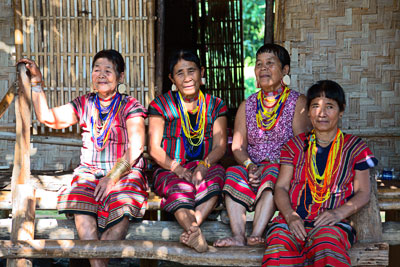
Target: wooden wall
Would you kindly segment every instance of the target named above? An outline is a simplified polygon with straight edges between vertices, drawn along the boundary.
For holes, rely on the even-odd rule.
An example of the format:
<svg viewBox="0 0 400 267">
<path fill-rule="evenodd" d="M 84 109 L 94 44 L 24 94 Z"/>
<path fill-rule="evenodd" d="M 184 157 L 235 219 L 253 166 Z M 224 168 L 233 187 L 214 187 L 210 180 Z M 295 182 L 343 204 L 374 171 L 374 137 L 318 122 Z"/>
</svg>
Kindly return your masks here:
<svg viewBox="0 0 400 267">
<path fill-rule="evenodd" d="M 315 81 L 326 79 L 334 80 L 342 85 L 346 93 L 347 105 L 341 128 L 346 132 L 361 136 L 368 144 L 380 161 L 380 168 L 386 167 L 397 168 L 398 175 L 400 170 L 400 1 L 396 0 L 311 0 L 307 1 L 295 0 L 277 0 L 276 33 L 275 38 L 276 42 L 284 45 L 291 55 L 291 66 L 292 88 L 304 93 Z"/>
</svg>

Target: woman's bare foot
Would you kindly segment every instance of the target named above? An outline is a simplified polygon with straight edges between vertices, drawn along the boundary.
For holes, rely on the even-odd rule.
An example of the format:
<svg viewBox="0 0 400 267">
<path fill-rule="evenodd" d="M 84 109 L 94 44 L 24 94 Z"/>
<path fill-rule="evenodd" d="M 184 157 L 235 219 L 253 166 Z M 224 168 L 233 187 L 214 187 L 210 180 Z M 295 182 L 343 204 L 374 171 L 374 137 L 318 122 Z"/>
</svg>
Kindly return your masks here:
<svg viewBox="0 0 400 267">
<path fill-rule="evenodd" d="M 265 243 L 265 239 L 259 236 L 251 236 L 247 237 L 247 245 L 252 246 L 261 245 Z"/>
<path fill-rule="evenodd" d="M 232 237 L 228 237 L 215 241 L 213 245 L 216 247 L 223 247 L 240 246 L 244 246 L 245 244 L 245 238 L 242 236 L 234 236 Z"/>
<path fill-rule="evenodd" d="M 208 245 L 203 234 L 202 235 L 201 229 L 197 226 L 191 226 L 187 232 L 183 232 L 180 237 L 180 242 L 194 249 L 198 252 L 204 252 L 208 250 Z"/>
</svg>

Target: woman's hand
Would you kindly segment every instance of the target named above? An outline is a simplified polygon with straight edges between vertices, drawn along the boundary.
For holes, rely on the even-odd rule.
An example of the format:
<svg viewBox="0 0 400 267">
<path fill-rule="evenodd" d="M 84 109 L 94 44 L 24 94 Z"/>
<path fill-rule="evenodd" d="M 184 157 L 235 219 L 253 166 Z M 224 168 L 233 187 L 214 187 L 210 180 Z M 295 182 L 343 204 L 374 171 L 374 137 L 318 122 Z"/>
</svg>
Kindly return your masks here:
<svg viewBox="0 0 400 267">
<path fill-rule="evenodd" d="M 287 220 L 288 225 L 291 233 L 295 235 L 295 237 L 296 237 L 301 240 L 304 241 L 307 235 L 307 233 L 304 226 L 304 222 L 302 218 L 294 211 L 293 211 L 286 220 Z"/>
<path fill-rule="evenodd" d="M 180 165 L 178 165 L 174 170 L 173 172 L 180 178 L 185 180 L 189 182 L 192 182 L 192 171 L 188 169 L 183 167 Z"/>
<path fill-rule="evenodd" d="M 249 183 L 251 186 L 256 188 L 260 186 L 261 182 L 261 179 L 260 179 L 262 171 L 264 167 L 263 165 L 259 166 L 255 165 L 256 164 L 251 164 L 251 165 L 249 168 Z"/>
<path fill-rule="evenodd" d="M 41 82 L 42 80 L 42 75 L 39 68 L 35 62 L 35 61 L 25 58 L 23 58 L 19 60 L 18 63 L 25 63 L 26 67 L 30 72 L 31 76 L 31 83 L 34 82 Z"/>
<path fill-rule="evenodd" d="M 332 226 L 344 219 L 340 212 L 336 210 L 327 210 L 325 211 L 316 217 L 316 219 L 314 223 L 314 226 L 317 227 L 327 225 Z"/>
<path fill-rule="evenodd" d="M 195 186 L 196 190 L 198 190 L 201 183 L 206 176 L 208 169 L 207 167 L 201 164 L 199 164 L 195 169 L 192 176 L 192 182 Z"/>
<path fill-rule="evenodd" d="M 94 192 L 95 200 L 98 201 L 103 201 L 111 191 L 111 190 L 115 184 L 114 181 L 110 178 L 106 176 L 101 179 L 100 180 L 96 187 Z"/>
</svg>

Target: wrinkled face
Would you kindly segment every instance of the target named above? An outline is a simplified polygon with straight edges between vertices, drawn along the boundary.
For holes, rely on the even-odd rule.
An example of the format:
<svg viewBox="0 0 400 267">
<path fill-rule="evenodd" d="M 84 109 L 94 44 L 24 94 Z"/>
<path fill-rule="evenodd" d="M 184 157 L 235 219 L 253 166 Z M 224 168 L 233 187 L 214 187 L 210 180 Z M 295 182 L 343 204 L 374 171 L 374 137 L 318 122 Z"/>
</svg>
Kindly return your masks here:
<svg viewBox="0 0 400 267">
<path fill-rule="evenodd" d="M 287 65 L 282 69 L 281 63 L 278 57 L 272 53 L 262 53 L 257 56 L 255 68 L 255 74 L 257 82 L 261 87 L 262 89 L 270 91 L 278 89 L 281 85 L 280 84 L 282 79 L 284 75 L 288 73 L 290 67 Z"/>
<path fill-rule="evenodd" d="M 116 69 L 114 65 L 111 61 L 106 58 L 98 58 L 94 64 L 92 72 L 92 81 L 94 89 L 96 89 L 101 97 L 106 97 L 114 93 L 117 89 L 118 81 L 123 80 L 123 73 L 120 74 L 120 78 L 118 80 Z"/>
<path fill-rule="evenodd" d="M 318 97 L 312 100 L 309 108 L 308 115 L 315 130 L 321 132 L 326 132 L 337 131 L 338 126 L 338 122 L 342 115 L 343 115 L 343 111 L 340 111 L 338 103 L 334 100 L 323 96 L 324 97 Z"/>
<path fill-rule="evenodd" d="M 190 97 L 197 96 L 200 88 L 201 82 L 201 78 L 204 73 L 204 69 L 199 69 L 196 63 L 182 59 L 177 62 L 178 63 L 174 66 L 172 75 L 169 76 L 170 80 L 175 84 L 177 88 L 184 97 Z"/>
</svg>

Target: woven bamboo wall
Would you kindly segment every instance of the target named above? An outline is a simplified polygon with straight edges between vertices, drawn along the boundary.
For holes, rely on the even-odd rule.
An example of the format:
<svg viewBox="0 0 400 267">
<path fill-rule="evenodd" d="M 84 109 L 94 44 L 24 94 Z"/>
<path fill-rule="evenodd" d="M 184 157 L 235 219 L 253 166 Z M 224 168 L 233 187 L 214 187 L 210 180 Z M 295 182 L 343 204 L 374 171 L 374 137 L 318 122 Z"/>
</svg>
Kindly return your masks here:
<svg viewBox="0 0 400 267">
<path fill-rule="evenodd" d="M 49 105 L 53 107 L 66 103 L 77 97 L 90 91 L 92 58 L 99 50 L 112 48 L 119 51 L 124 57 L 126 62 L 125 79 L 129 94 L 133 96 L 146 106 L 154 97 L 154 27 L 153 22 L 154 0 L 63 0 L 34 1 L 28 0 L 13 0 L 21 5 L 21 14 L 22 30 L 24 39 L 21 56 L 35 59 L 40 66 L 45 84 L 45 90 Z M 47 129 L 40 127 L 39 132 L 44 133 Z"/>
<path fill-rule="evenodd" d="M 303 92 L 316 81 L 323 79 L 329 79 L 337 81 L 345 90 L 347 97 L 347 105 L 342 124 L 344 131 L 363 137 L 380 160 L 380 167 L 394 167 L 400 172 L 400 1 L 396 0 L 312 0 L 308 1 L 294 0 L 278 1 L 277 10 L 277 20 L 275 40 L 285 46 L 291 54 L 291 66 L 292 88 Z"/>
</svg>

